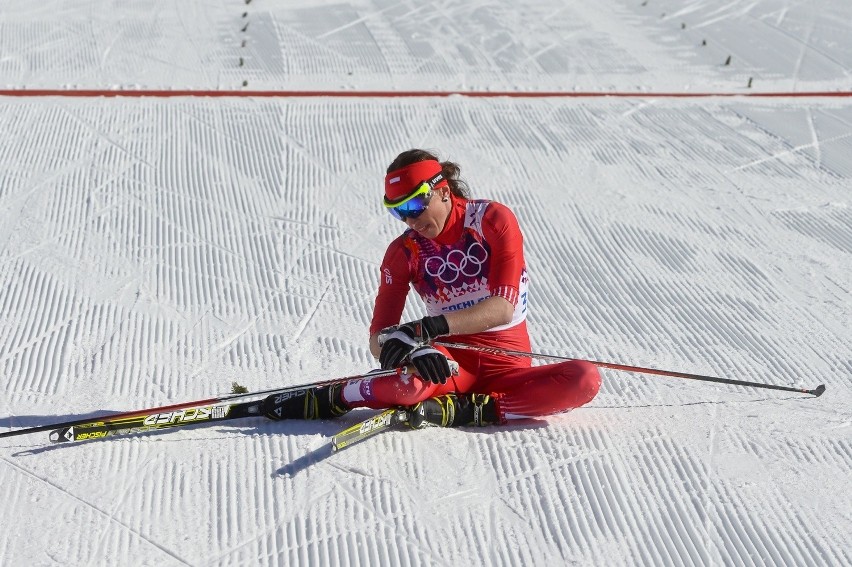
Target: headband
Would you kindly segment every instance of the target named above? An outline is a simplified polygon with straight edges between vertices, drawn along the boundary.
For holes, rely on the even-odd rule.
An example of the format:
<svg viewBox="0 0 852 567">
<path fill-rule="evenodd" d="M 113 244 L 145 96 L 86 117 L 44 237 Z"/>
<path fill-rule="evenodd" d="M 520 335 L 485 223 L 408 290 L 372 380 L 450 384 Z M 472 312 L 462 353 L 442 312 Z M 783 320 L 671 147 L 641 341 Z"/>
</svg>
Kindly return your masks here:
<svg viewBox="0 0 852 567">
<path fill-rule="evenodd" d="M 385 197 L 390 201 L 395 201 L 409 194 L 418 186 L 422 183 L 431 179 L 438 174 L 442 172 L 441 164 L 435 160 L 424 160 L 409 165 L 391 172 L 386 175 L 385 180 Z M 445 179 L 436 184 L 435 188 L 443 187 L 449 185 Z"/>
</svg>

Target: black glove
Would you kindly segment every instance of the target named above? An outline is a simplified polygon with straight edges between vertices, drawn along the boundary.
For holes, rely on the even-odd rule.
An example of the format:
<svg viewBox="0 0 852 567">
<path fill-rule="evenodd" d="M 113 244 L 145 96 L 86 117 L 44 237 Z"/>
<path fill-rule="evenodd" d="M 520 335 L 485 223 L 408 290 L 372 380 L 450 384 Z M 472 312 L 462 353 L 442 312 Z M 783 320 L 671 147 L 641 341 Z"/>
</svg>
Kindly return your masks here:
<svg viewBox="0 0 852 567">
<path fill-rule="evenodd" d="M 422 379 L 427 380 L 435 384 L 445 384 L 447 380 L 451 375 L 451 371 L 447 357 L 441 352 L 430 346 L 422 346 L 413 350 L 409 356 L 411 363 L 415 366 L 417 373 Z"/>
<path fill-rule="evenodd" d="M 426 317 L 418 321 L 410 322 L 384 330 L 380 335 L 381 350 L 379 360 L 382 369 L 390 369 L 399 367 L 414 350 L 437 337 L 449 334 L 449 328 L 446 319 L 443 315 L 432 317 Z"/>
</svg>

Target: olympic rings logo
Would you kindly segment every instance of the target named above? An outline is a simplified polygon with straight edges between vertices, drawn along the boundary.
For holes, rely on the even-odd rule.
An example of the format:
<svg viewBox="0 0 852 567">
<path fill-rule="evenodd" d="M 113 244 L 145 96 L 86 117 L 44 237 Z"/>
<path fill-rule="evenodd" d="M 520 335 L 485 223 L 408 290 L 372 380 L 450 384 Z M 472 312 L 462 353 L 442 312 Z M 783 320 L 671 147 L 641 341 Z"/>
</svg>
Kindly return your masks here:
<svg viewBox="0 0 852 567">
<path fill-rule="evenodd" d="M 482 266 L 488 258 L 488 252 L 480 242 L 474 242 L 469 247 L 466 252 L 461 250 L 452 250 L 444 259 L 440 256 L 432 256 L 425 261 L 425 270 L 429 276 L 438 278 L 443 283 L 450 284 L 456 281 L 462 275 L 469 277 L 480 275 Z"/>
</svg>

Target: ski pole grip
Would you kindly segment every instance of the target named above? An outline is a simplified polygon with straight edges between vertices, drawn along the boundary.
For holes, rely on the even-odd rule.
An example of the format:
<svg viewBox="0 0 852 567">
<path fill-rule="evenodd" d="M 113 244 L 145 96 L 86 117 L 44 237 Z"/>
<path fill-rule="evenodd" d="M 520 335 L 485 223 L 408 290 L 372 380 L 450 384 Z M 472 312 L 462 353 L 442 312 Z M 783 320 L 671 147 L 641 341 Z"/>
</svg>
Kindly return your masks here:
<svg viewBox="0 0 852 567">
<path fill-rule="evenodd" d="M 457 376 L 459 373 L 460 366 L 459 365 L 455 360 L 449 359 L 448 358 L 448 362 L 450 369 L 450 370 L 453 376 Z"/>
<path fill-rule="evenodd" d="M 460 367 L 458 363 L 454 360 L 448 358 L 448 364 L 452 375 L 456 377 L 459 373 Z M 405 365 L 400 368 L 401 374 L 412 374 L 416 373 L 416 368 L 413 367 L 413 365 Z"/>
</svg>

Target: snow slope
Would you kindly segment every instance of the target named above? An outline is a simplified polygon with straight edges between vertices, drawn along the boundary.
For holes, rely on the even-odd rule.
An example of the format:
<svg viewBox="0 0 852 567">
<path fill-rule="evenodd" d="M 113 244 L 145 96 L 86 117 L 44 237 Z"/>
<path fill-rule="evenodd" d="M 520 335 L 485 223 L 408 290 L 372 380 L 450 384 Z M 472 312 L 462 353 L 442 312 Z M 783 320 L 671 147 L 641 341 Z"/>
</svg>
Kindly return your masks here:
<svg viewBox="0 0 852 567">
<path fill-rule="evenodd" d="M 580 98 L 125 98 L 0 97 L 0 417 L 3 430 L 121 410 L 181 402 L 228 390 L 234 379 L 254 390 L 350 374 L 374 367 L 365 340 L 383 251 L 402 226 L 376 205 L 385 166 L 402 149 L 428 146 L 459 162 L 476 195 L 512 205 L 524 230 L 532 282 L 530 327 L 537 351 L 808 388 L 827 384 L 821 398 L 604 370 L 602 392 L 589 406 L 566 415 L 498 428 L 387 433 L 328 459 L 312 459 L 329 435 L 371 413 L 355 411 L 339 422 L 281 423 L 253 420 L 55 447 L 41 434 L 0 440 L 0 561 L 5 565 L 216 565 L 220 564 L 491 565 L 852 565 L 852 330 L 852 102 L 848 97 L 710 98 L 675 100 L 646 93 L 852 91 L 852 7 L 840 0 L 800 3 L 791 0 L 600 2 L 303 2 L 295 9 L 265 0 L 107 2 L 10 0 L 0 8 L 0 88 L 98 88 L 251 89 L 559 91 L 634 92 L 643 96 Z M 406 317 L 423 313 L 411 302 Z"/>
</svg>

